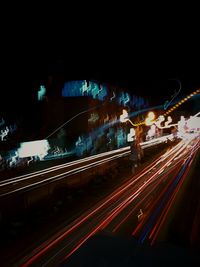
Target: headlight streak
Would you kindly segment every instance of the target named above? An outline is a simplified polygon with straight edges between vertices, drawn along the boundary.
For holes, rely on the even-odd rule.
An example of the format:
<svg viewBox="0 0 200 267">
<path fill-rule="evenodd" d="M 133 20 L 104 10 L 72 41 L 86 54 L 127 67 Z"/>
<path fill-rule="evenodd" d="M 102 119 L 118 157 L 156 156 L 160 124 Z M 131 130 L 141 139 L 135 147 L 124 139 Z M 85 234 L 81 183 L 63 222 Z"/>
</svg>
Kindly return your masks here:
<svg viewBox="0 0 200 267">
<path fill-rule="evenodd" d="M 158 184 L 155 184 L 152 190 L 146 195 L 145 196 L 142 200 L 143 200 L 148 196 L 149 196 L 151 192 L 153 192 L 158 185 L 163 182 L 163 180 L 170 172 L 174 170 L 175 167 L 179 164 L 180 164 L 180 161 L 178 162 L 170 168 L 170 171 L 165 171 L 165 174 L 167 175 L 162 176 L 160 175 L 156 177 L 155 178 L 154 180 L 150 180 L 150 179 L 146 181 L 143 185 L 139 187 L 140 192 L 136 191 L 137 193 L 135 197 L 134 193 L 135 195 L 135 191 L 128 199 L 127 202 L 120 204 L 120 207 L 124 206 L 123 207 L 123 209 L 126 208 L 127 205 L 124 205 L 124 203 L 126 204 L 130 204 L 139 194 L 139 193 L 143 192 L 140 190 L 147 187 L 151 184 L 155 182 L 158 182 Z M 114 219 L 122 210 L 117 210 L 119 211 L 116 215 L 114 210 L 112 219 Z M 139 203 L 134 207 L 134 211 L 138 205 Z M 108 225 L 111 221 L 107 223 L 104 228 Z M 158 178 L 162 177 L 162 180 Z M 110 211 L 109 215 L 111 213 Z M 132 211 L 133 213 L 133 210 Z"/>
<path fill-rule="evenodd" d="M 135 235 L 138 230 L 139 230 L 143 223 L 143 221 L 141 221 L 137 226 L 133 232 L 132 235 Z M 195 153 L 199 148 L 199 145 L 198 144 L 193 148 L 194 150 Z M 184 159 L 184 158 L 180 161 L 179 159 L 178 164 L 179 164 L 183 159 L 185 163 L 185 161 L 190 157 L 190 155 L 188 156 Z M 176 167 L 177 163 L 176 165 L 172 165 Z M 189 153 L 188 151 L 187 153 Z M 184 152 L 183 154 L 185 154 Z"/>
<path fill-rule="evenodd" d="M 96 205 L 73 222 L 63 231 L 54 238 L 52 238 L 50 242 L 46 242 L 43 246 L 40 246 L 33 256 L 27 260 L 27 262 L 21 267 L 29 266 L 41 256 L 60 241 L 62 240 L 90 218 L 103 208 L 112 201 L 118 198 L 123 193 L 128 189 L 132 187 L 138 181 L 146 175 L 151 176 L 143 185 L 139 185 L 139 188 L 135 191 L 131 193 L 131 196 L 127 196 L 125 200 L 122 199 L 122 202 L 113 207 L 111 212 L 103 213 L 106 217 L 101 220 L 93 229 L 82 238 L 78 242 L 66 256 L 65 259 L 69 258 L 81 245 L 93 235 L 100 230 L 105 228 L 109 223 L 137 197 L 143 192 L 146 187 L 157 180 L 155 186 L 164 179 L 158 179 L 159 170 L 155 171 L 152 175 L 148 173 L 160 164 L 161 164 L 167 168 L 167 163 L 172 162 L 170 166 L 166 169 L 162 175 L 168 174 L 169 169 L 175 168 L 183 159 L 172 160 L 180 153 L 183 153 L 184 149 L 186 149 L 187 141 L 182 141 L 169 151 L 167 153 L 165 156 L 168 155 L 168 160 L 164 160 L 160 157 L 152 163 L 145 168 L 141 173 L 134 176 L 128 181 L 103 200 Z M 50 261 L 64 249 L 63 248 L 53 255 L 50 260 Z"/>
<path fill-rule="evenodd" d="M 61 179 L 65 178 L 70 175 L 73 175 L 78 173 L 95 167 L 99 165 L 103 164 L 121 157 L 123 157 L 129 154 L 129 152 L 128 152 L 123 153 L 123 154 L 110 157 L 111 158 L 101 160 L 97 162 L 92 163 L 79 168 L 73 169 L 64 173 L 53 176 L 42 180 L 37 182 L 34 182 L 30 184 L 19 188 L 14 190 L 10 190 L 9 192 L 0 194 L 0 197 L 4 196 L 9 195 L 16 192 L 37 186 L 48 182 L 48 183 L 60 180 Z M 0 185 L 2 187 L 8 184 L 10 184 L 10 182 L 2 185 Z M 20 181 L 23 180 L 22 178 Z"/>
<path fill-rule="evenodd" d="M 151 194 L 156 188 L 157 187 L 162 183 L 164 178 L 169 174 L 169 172 L 165 172 L 167 173 L 163 176 L 162 177 L 162 181 L 161 179 L 159 180 L 160 175 L 156 180 L 158 183 L 159 184 L 154 184 L 152 189 L 149 191 L 148 192 L 140 201 L 140 202 L 135 205 L 137 206 L 134 206 L 134 207 L 122 221 L 112 230 L 112 232 L 116 232 L 116 231 L 128 218 L 137 208 L 141 206 L 143 201 L 148 198 L 149 194 L 150 196 Z M 171 168 L 170 172 L 174 170 L 175 169 L 177 164 Z M 178 164 L 180 164 L 179 162 Z M 154 180 L 153 182 L 155 182 Z M 149 184 L 148 185 L 149 187 Z"/>
<path fill-rule="evenodd" d="M 159 195 L 160 196 L 156 199 L 155 200 L 151 206 L 151 208 L 148 212 L 149 215 L 153 212 L 160 200 L 162 200 L 162 199 L 169 187 L 172 183 L 173 182 L 170 178 L 169 182 L 161 192 Z M 135 235 L 141 227 L 142 225 L 143 227 L 145 222 L 143 220 L 135 229 L 132 234 L 133 235 Z M 179 168 L 177 172 L 176 170 L 176 174 L 180 173 L 179 172 Z M 168 173 L 166 170 L 166 175 L 167 177 Z M 175 170 L 177 166 L 175 166 L 174 168 Z M 179 161 L 179 164 L 176 165 L 180 165 L 180 163 Z M 182 166 L 178 166 L 180 167 Z"/>
<path fill-rule="evenodd" d="M 181 163 L 181 161 L 180 161 L 178 162 L 177 163 L 177 164 L 173 165 L 168 173 L 168 170 L 165 171 L 164 176 L 162 175 L 164 174 L 160 175 L 157 179 L 160 184 L 161 184 L 169 174 L 177 168 L 178 165 L 178 168 Z M 159 195 L 159 196 L 153 203 L 152 205 L 151 203 L 151 210 L 148 212 L 150 215 L 153 209 L 159 201 L 159 200 L 163 198 L 162 197 L 166 191 L 169 186 L 169 185 L 168 183 L 164 189 L 163 189 Z M 132 233 L 131 236 L 136 235 L 136 234 L 139 230 L 144 224 L 145 223 L 144 220 L 141 220 L 141 221 L 136 227 Z M 158 184 L 156 184 L 154 188 L 155 189 L 160 185 Z M 160 176 L 163 178 L 159 180 L 159 179 Z M 170 178 L 169 184 L 170 183 L 172 182 Z M 180 169 L 178 169 L 177 174 L 179 170 Z"/>
<path fill-rule="evenodd" d="M 192 163 L 194 159 L 199 147 L 197 147 L 194 152 L 192 156 L 193 157 L 188 159 L 191 159 L 188 165 L 183 177 L 175 191 L 171 197 L 170 201 L 167 204 L 165 208 L 160 216 L 159 220 L 158 221 L 152 230 L 149 236 L 149 239 L 152 239 L 151 241 L 151 245 L 153 245 L 154 244 L 160 230 L 166 218 L 173 203 L 176 197 L 176 196 L 180 189 L 186 178 L 188 173 L 189 173 L 191 166 Z M 152 238 L 153 236 L 153 239 Z"/>
<path fill-rule="evenodd" d="M 63 168 L 75 166 L 76 164 L 80 164 L 84 163 L 88 161 L 95 160 L 102 157 L 108 156 L 113 154 L 118 153 L 126 152 L 126 151 L 130 153 L 130 146 L 122 148 L 116 150 L 102 153 L 82 159 L 73 161 L 71 162 L 58 165 L 42 170 L 27 174 L 19 176 L 1 181 L 0 182 L 0 187 L 6 185 L 18 182 L 36 177 L 39 175 L 41 175 L 41 176 L 54 171 L 63 169 Z M 154 145 L 158 143 L 162 140 L 163 143 L 170 135 L 168 135 L 163 137 L 162 137 L 149 141 L 141 143 L 141 146 L 145 148 L 146 143 L 147 144 L 152 145 L 150 144 Z"/>
<path fill-rule="evenodd" d="M 47 251 L 50 249 L 60 241 L 64 239 L 65 237 L 82 224 L 89 218 L 111 201 L 121 194 L 134 183 L 142 176 L 142 174 L 148 173 L 148 168 L 154 168 L 154 167 L 158 162 L 159 156 L 158 159 L 153 162 L 144 169 L 140 175 L 136 175 L 137 178 L 132 178 L 131 181 L 128 181 L 123 185 L 116 190 L 104 200 L 99 202 L 95 207 L 89 210 L 87 215 L 83 214 L 80 219 L 79 217 L 67 227 L 62 232 L 58 233 L 58 235 L 50 240 L 50 241 L 44 243 L 38 248 L 34 251 L 33 250 L 34 255 L 31 258 L 23 260 L 26 262 L 20 267 L 25 267 L 29 266 Z"/>
<path fill-rule="evenodd" d="M 158 207 L 151 216 L 147 225 L 139 238 L 138 243 L 143 243 L 150 231 L 154 222 L 158 215 L 160 211 L 164 206 L 166 202 L 168 197 L 172 192 L 182 176 L 185 170 L 186 163 L 181 170 L 181 171 L 178 176 L 173 183 L 172 183 L 163 199 Z"/>
<path fill-rule="evenodd" d="M 105 159 L 101 160 L 97 163 L 92 163 L 82 167 L 77 168 L 61 174 L 48 178 L 42 180 L 38 182 L 33 183 L 29 185 L 10 191 L 6 193 L 1 194 L 0 196 L 5 196 L 10 194 L 13 193 L 23 190 L 28 189 L 34 186 L 34 187 L 42 184 L 43 183 L 49 182 L 61 179 L 66 178 L 67 175 L 74 174 L 78 173 L 78 172 L 86 170 L 88 167 L 88 169 L 95 166 L 95 164 L 101 164 L 107 160 L 109 161 L 109 160 L 113 159 L 113 157 L 117 158 L 118 157 L 117 155 L 115 156 L 108 158 L 110 159 Z M 7 182 L 7 181 L 2 184 L 0 184 L 0 187 L 2 187 L 9 184 L 13 184 L 13 180 Z M 29 179 L 27 178 L 17 180 L 20 182 L 24 180 Z M 127 155 L 125 154 L 130 152 L 123 153 L 123 154 L 119 156 L 119 157 L 123 156 Z M 159 164 L 159 160 L 156 165 Z M 31 178 L 33 177 L 28 177 Z M 16 180 L 15 181 L 16 183 Z"/>
<path fill-rule="evenodd" d="M 99 205 L 98 207 L 96 204 L 95 209 L 89 211 L 89 214 L 81 216 L 83 217 L 81 218 L 77 218 L 74 222 L 74 223 L 70 224 L 68 228 L 65 232 L 61 234 L 52 241 L 51 241 L 47 244 L 43 245 L 36 251 L 35 252 L 34 256 L 33 256 L 24 263 L 21 267 L 31 266 L 30 265 L 47 251 L 60 241 L 63 239 L 70 233 L 82 224 L 89 218 L 94 214 L 101 209 L 109 202 L 116 197 L 121 194 L 144 175 L 149 172 L 149 168 L 153 169 L 155 165 L 159 164 L 159 160 L 155 160 L 155 161 L 145 168 L 140 175 L 136 175 L 136 179 L 135 177 L 129 181 L 128 181 L 123 185 L 107 198 L 104 202 L 102 201 Z M 158 159 L 160 158 L 159 156 Z"/>
<path fill-rule="evenodd" d="M 125 151 L 127 151 L 131 148 L 127 147 L 125 148 L 124 148 L 116 150 L 103 153 L 93 156 L 89 157 L 79 160 L 71 161 L 73 162 L 66 163 L 52 167 L 43 170 L 37 171 L 32 173 L 19 176 L 12 178 L 6 180 L 0 181 L 0 187 L 2 183 L 4 185 L 5 185 L 24 180 L 27 178 L 27 179 L 32 178 L 39 175 L 43 175 L 53 171 L 62 169 L 68 167 L 74 166 L 74 165 L 83 163 L 88 161 L 97 159 L 101 157 L 108 156 L 117 153 Z"/>
<path fill-rule="evenodd" d="M 164 176 L 162 174 L 162 176 L 158 173 L 159 175 L 153 180 L 150 179 L 148 180 L 144 183 L 143 182 L 143 186 L 140 186 L 139 189 L 142 189 L 144 186 L 144 189 L 150 185 L 151 184 L 155 182 L 158 182 L 158 184 L 155 184 L 152 190 L 148 192 L 146 196 L 145 194 L 145 197 L 141 200 L 143 200 L 148 196 L 149 196 L 151 192 L 153 192 L 158 185 L 163 182 L 164 178 L 172 172 L 170 171 L 173 171 L 177 166 L 178 165 L 180 164 L 180 161 L 178 162 L 172 166 L 171 167 L 169 170 L 165 171 Z M 129 203 L 130 204 L 135 198 L 134 194 L 132 200 L 130 196 L 130 199 L 128 199 Z M 113 214 L 115 215 L 112 219 L 116 217 L 119 213 L 117 214 Z M 135 209 L 138 205 L 139 204 L 137 204 L 135 208 L 134 206 L 134 211 Z M 139 193 L 140 193 L 142 192 L 138 192 L 137 195 L 137 197 Z M 158 178 L 163 178 L 161 179 Z M 124 207 L 125 209 L 125 206 Z M 132 211 L 133 213 L 133 210 Z"/>
<path fill-rule="evenodd" d="M 121 211 L 122 210 L 128 206 L 128 204 L 134 200 L 139 194 L 141 190 L 146 184 L 142 186 L 141 186 L 136 192 L 127 199 L 124 201 L 117 207 L 114 210 L 107 218 L 107 219 L 102 222 L 101 223 L 92 233 L 96 233 L 98 230 L 106 227 Z M 91 233 L 85 238 L 68 254 L 67 255 L 64 259 L 65 260 L 71 256 L 91 235 Z"/>
<path fill-rule="evenodd" d="M 149 244 L 153 245 L 160 229 L 163 224 L 170 209 L 177 194 L 189 172 L 189 168 L 188 168 L 185 173 L 184 176 L 180 182 L 178 186 L 170 199 L 170 200 L 167 204 L 165 208 L 161 214 L 159 219 L 158 221 L 151 232 L 149 236 L 149 239 L 152 239 L 151 243 Z M 154 237 L 152 236 L 154 235 Z M 152 238 L 153 237 L 153 240 Z"/>
<path fill-rule="evenodd" d="M 173 182 L 169 188 L 166 194 L 162 200 L 160 204 L 153 214 L 151 216 L 149 220 L 149 222 L 141 235 L 138 242 L 141 243 L 143 243 L 149 233 L 151 229 L 153 224 L 154 224 L 155 220 L 158 215 L 160 211 L 164 206 L 166 202 L 166 201 L 170 201 L 167 199 L 169 196 L 175 189 L 182 177 L 185 172 L 185 171 L 191 160 L 191 155 L 190 155 L 184 164 L 179 174 Z"/>
</svg>

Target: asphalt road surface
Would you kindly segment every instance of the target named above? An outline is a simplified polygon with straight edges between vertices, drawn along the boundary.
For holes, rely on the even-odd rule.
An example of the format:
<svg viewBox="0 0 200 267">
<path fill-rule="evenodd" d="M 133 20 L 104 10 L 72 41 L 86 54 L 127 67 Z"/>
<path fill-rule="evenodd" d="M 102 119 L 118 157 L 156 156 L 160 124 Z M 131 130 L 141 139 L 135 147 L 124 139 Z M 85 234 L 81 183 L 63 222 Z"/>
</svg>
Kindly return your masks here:
<svg viewBox="0 0 200 267">
<path fill-rule="evenodd" d="M 132 177 L 112 193 L 97 204 L 82 214 L 55 235 L 38 247 L 23 259 L 17 266 L 57 266 L 64 261 L 67 262 L 73 254 L 77 251 L 92 237 L 102 231 L 105 231 L 118 236 L 125 236 L 137 239 L 138 244 L 145 244 L 146 241 L 151 245 L 155 244 L 164 224 L 168 218 L 168 213 L 175 203 L 177 195 L 188 177 L 200 145 L 199 137 L 189 135 L 186 138 L 164 153 L 138 173 Z"/>
</svg>

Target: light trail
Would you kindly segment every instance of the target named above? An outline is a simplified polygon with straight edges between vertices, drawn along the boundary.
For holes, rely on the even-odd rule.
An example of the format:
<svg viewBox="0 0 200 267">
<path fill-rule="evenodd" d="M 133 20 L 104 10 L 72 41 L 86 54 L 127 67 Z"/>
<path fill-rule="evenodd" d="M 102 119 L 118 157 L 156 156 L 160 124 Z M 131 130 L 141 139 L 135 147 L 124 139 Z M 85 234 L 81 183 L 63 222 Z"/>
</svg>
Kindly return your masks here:
<svg viewBox="0 0 200 267">
<path fill-rule="evenodd" d="M 158 185 L 162 183 L 164 178 L 170 173 L 166 172 L 165 176 L 161 177 L 163 178 L 159 180 L 157 185 L 156 183 L 149 192 L 148 190 L 148 192 L 140 201 L 130 212 L 112 231 L 113 232 L 115 232 L 127 219 L 138 207 L 142 206 L 142 202 L 149 197 L 154 190 L 155 190 Z M 170 170 L 170 172 L 174 170 L 175 169 L 177 164 Z M 178 164 L 180 164 L 179 162 Z"/>
<path fill-rule="evenodd" d="M 177 187 L 175 191 L 171 197 L 171 198 L 168 204 L 163 211 L 160 217 L 160 218 L 154 227 L 152 231 L 149 236 L 149 239 L 152 239 L 151 244 L 152 245 L 154 244 L 160 230 L 164 222 L 165 221 L 171 207 L 174 202 L 175 199 L 178 193 L 186 178 L 191 168 L 191 165 L 194 159 L 197 152 L 197 148 L 192 156 L 192 159 L 190 160 L 186 170 L 182 178 L 182 179 Z M 153 240 L 152 238 L 153 236 Z"/>
<path fill-rule="evenodd" d="M 117 153 L 124 152 L 130 149 L 128 148 L 130 147 L 127 147 L 123 148 L 112 151 L 101 153 L 97 155 L 91 156 L 83 159 L 77 160 L 71 162 L 58 165 L 41 170 L 28 174 L 23 175 L 8 179 L 1 181 L 0 180 L 0 185 L 5 183 L 6 182 L 15 182 L 22 179 L 23 178 L 32 178 L 39 175 L 43 175 L 53 171 L 62 169 L 68 167 L 75 166 L 73 165 L 84 163 L 88 161 L 94 160 L 102 157 L 111 155 Z"/>
<path fill-rule="evenodd" d="M 180 181 L 183 176 L 183 181 L 184 179 L 184 177 L 186 177 L 186 175 L 184 176 L 185 170 L 189 163 L 190 166 L 192 161 L 191 159 L 191 155 L 189 155 L 186 160 L 179 174 L 174 181 L 173 181 L 168 190 L 164 196 L 160 204 L 153 214 L 151 216 L 149 222 L 140 237 L 139 242 L 141 242 L 143 243 L 149 233 L 151 228 L 154 223 L 154 222 L 160 211 L 164 206 L 166 201 L 171 201 L 167 199 L 170 194 L 173 190 L 176 190 L 176 187 Z M 193 152 L 193 158 L 195 152 L 199 147 L 198 145 L 197 147 Z M 137 227 L 137 231 L 139 229 L 139 227 Z M 134 235 L 136 232 L 136 231 L 134 231 Z M 185 173 L 187 174 L 188 172 Z M 153 231 L 155 231 L 154 229 Z M 151 234 L 150 235 L 151 237 Z"/>
<path fill-rule="evenodd" d="M 90 169 L 103 164 L 111 161 L 125 156 L 128 155 L 128 152 L 123 153 L 123 154 L 110 157 L 106 159 L 101 160 L 97 162 L 91 163 L 82 167 L 79 167 L 63 173 L 56 175 L 53 176 L 39 181 L 37 182 L 33 182 L 30 184 L 19 188 L 14 190 L 10 190 L 6 193 L 0 193 L 0 196 L 4 196 L 7 195 L 23 190 L 43 184 L 48 182 L 49 183 L 53 181 L 56 181 L 67 177 L 67 176 L 76 174 Z M 0 187 L 7 186 L 5 185 L 13 184 L 13 181 L 8 181 L 10 182 L 5 182 L 5 183 L 0 185 Z M 28 178 L 21 178 L 19 182 L 21 182 L 27 179 Z"/>
<path fill-rule="evenodd" d="M 60 241 L 64 239 L 67 235 L 77 228 L 93 215 L 107 204 L 112 200 L 117 197 L 121 194 L 129 187 L 130 187 L 130 181 L 128 181 L 118 189 L 114 191 L 111 195 L 104 200 L 97 204 L 94 208 L 89 210 L 88 214 L 85 214 L 80 217 L 82 218 L 77 218 L 73 223 L 68 226 L 64 233 L 60 233 L 59 232 L 58 237 L 54 237 L 53 242 L 52 240 L 47 244 L 43 244 L 40 248 L 35 250 L 34 252 L 35 252 L 34 256 L 30 259 L 23 265 L 20 267 L 24 267 L 29 266 L 47 251 Z M 145 168 L 143 172 L 148 174 L 148 168 L 154 168 L 154 165 L 156 165 L 158 161 L 156 159 L 155 161 Z M 137 179 L 131 179 L 132 184 L 142 176 L 142 174 L 138 175 Z"/>
<path fill-rule="evenodd" d="M 152 192 L 162 189 L 163 185 L 162 184 L 163 181 L 168 181 L 154 203 L 153 207 L 158 204 L 161 206 L 159 212 L 162 212 L 167 206 L 165 201 L 160 198 L 168 196 L 171 198 L 171 194 L 167 191 L 172 190 L 172 196 L 176 187 L 171 185 L 179 185 L 178 180 L 173 179 L 175 170 L 177 172 L 183 161 L 187 160 L 190 155 L 194 155 L 194 153 L 199 147 L 197 140 L 192 147 L 188 147 L 188 144 L 190 144 L 191 140 L 183 140 L 178 144 L 145 168 L 142 172 L 133 177 L 117 189 L 111 194 L 97 204 L 87 212 L 83 214 L 49 241 L 48 241 L 37 249 L 29 259 L 26 259 L 24 265 L 21 267 L 29 266 L 42 258 L 45 265 L 52 265 L 55 260 L 59 259 L 68 258 L 78 249 L 92 236 L 101 230 L 110 227 L 110 223 L 120 219 L 120 223 L 114 226 L 114 232 L 124 223 L 131 214 L 133 216 L 139 207 L 141 205 L 147 201 Z M 144 225 L 144 222 L 148 220 L 146 216 L 138 225 Z M 49 255 L 45 260 L 45 255 L 48 254 L 50 250 L 54 252 Z M 62 248 L 56 246 L 62 241 L 63 243 Z M 133 206 L 132 210 L 127 213 L 127 209 Z M 150 233 L 152 226 L 146 235 L 145 231 L 145 237 Z M 122 211 L 126 212 L 121 219 Z M 162 173 L 160 173 L 160 169 L 164 169 Z M 153 210 L 151 214 L 155 214 Z M 159 198 L 161 203 L 158 202 Z"/>
<path fill-rule="evenodd" d="M 83 159 L 77 160 L 71 162 L 58 165 L 34 172 L 27 174 L 8 179 L 1 181 L 0 182 L 0 187 L 6 185 L 33 178 L 38 176 L 39 175 L 41 176 L 52 172 L 63 169 L 67 167 L 72 167 L 78 164 L 82 164 L 89 161 L 96 160 L 102 157 L 106 157 L 114 154 L 127 152 L 130 153 L 130 146 L 126 147 L 111 151 L 107 152 L 100 153 L 100 154 L 88 157 Z M 169 138 L 171 138 L 171 135 L 167 135 L 167 136 L 156 138 L 158 139 L 152 139 L 152 140 L 141 143 L 141 146 L 145 148 L 151 146 L 164 142 Z"/>
<path fill-rule="evenodd" d="M 100 160 L 83 166 L 81 167 L 73 168 L 73 169 L 63 173 L 45 178 L 46 177 L 42 177 L 42 181 L 40 177 L 38 177 L 40 181 L 31 181 L 31 183 L 27 185 L 23 185 L 19 187 L 21 185 L 17 185 L 17 183 L 22 183 L 23 181 L 27 181 L 32 178 L 38 175 L 36 174 L 22 178 L 23 177 L 18 178 L 18 177 L 13 179 L 7 180 L 3 182 L 0 184 L 0 188 L 4 188 L 4 187 L 9 185 L 13 186 L 13 184 L 17 187 L 6 192 L 0 192 L 0 196 L 2 197 L 8 195 L 24 190 L 28 190 L 33 187 L 41 186 L 42 184 L 49 183 L 57 181 L 61 179 L 65 179 L 68 176 L 77 174 L 84 171 L 88 170 L 97 166 L 118 158 L 126 156 L 129 154 L 129 150 L 128 152 L 121 152 L 125 150 L 125 148 L 119 150 L 121 153 L 120 155 L 110 156 L 109 158 Z M 43 176 L 46 172 L 50 172 L 50 170 L 43 172 Z M 110 154 L 114 153 L 112 151 L 110 152 L 106 152 Z M 63 165 L 60 166 L 63 168 Z"/>
</svg>

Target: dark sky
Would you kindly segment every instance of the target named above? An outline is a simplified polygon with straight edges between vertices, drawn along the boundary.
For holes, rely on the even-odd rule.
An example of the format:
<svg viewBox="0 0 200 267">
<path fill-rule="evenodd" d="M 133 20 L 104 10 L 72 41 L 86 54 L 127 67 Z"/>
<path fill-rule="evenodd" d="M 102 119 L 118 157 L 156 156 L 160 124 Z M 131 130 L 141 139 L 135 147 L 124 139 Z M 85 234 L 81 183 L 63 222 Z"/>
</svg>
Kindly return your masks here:
<svg viewBox="0 0 200 267">
<path fill-rule="evenodd" d="M 59 55 L 54 52 L 43 54 L 40 49 L 36 56 L 31 54 L 26 56 L 26 54 L 14 55 L 9 58 L 9 62 L 4 70 L 1 89 L 1 103 L 4 105 L 8 98 L 15 106 L 18 100 L 20 102 L 29 101 L 35 92 L 37 85 L 46 80 L 50 76 L 61 78 L 65 80 L 88 79 L 92 79 L 103 82 L 107 82 L 123 88 L 127 88 L 135 94 L 148 98 L 156 103 L 169 98 L 179 87 L 179 81 L 181 82 L 182 88 L 181 94 L 185 95 L 193 91 L 200 86 L 200 77 L 198 72 L 199 68 L 195 69 L 191 62 L 182 57 L 181 62 L 179 58 L 167 58 L 163 55 L 153 58 L 151 54 L 138 56 L 136 51 L 134 54 L 123 53 L 122 51 L 115 55 L 110 55 L 107 50 L 102 56 L 100 54 L 94 55 L 89 54 L 87 55 L 82 52 L 71 54 L 68 50 Z M 13 95 L 12 99 L 9 97 Z"/>
<path fill-rule="evenodd" d="M 17 27 L 13 23 L 11 29 L 6 28 L 6 38 L 2 38 L 1 58 L 0 62 L 1 84 L 1 94 L 0 101 L 1 107 L 7 107 L 8 102 L 10 106 L 17 107 L 25 103 L 29 104 L 34 94 L 37 86 L 50 75 L 62 77 L 67 80 L 74 79 L 92 79 L 110 83 L 129 88 L 134 93 L 150 99 L 156 103 L 167 100 L 174 92 L 178 87 L 177 79 L 181 81 L 182 85 L 182 94 L 184 95 L 191 92 L 200 86 L 200 51 L 195 34 L 186 35 L 187 28 L 183 25 L 182 29 L 178 26 L 172 25 L 171 28 L 161 27 L 155 30 L 157 24 L 141 26 L 139 21 L 135 24 L 122 24 L 122 18 L 113 20 L 111 26 L 103 23 L 103 16 L 100 21 L 102 25 L 97 27 L 93 20 L 89 21 L 89 27 L 82 26 L 85 20 L 81 20 L 74 25 L 75 18 L 65 21 L 64 28 L 56 22 L 56 17 L 51 17 L 51 23 L 47 22 L 41 26 L 41 18 L 34 17 L 32 25 L 26 25 L 27 20 L 22 21 L 21 25 Z M 37 27 L 33 26 L 38 22 Z"/>
</svg>

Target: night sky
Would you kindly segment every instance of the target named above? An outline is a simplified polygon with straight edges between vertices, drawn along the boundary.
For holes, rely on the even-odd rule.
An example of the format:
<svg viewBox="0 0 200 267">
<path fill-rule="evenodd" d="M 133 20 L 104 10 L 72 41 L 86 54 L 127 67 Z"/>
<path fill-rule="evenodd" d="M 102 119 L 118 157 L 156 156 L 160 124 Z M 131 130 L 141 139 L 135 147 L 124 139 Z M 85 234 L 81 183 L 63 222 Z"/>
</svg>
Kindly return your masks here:
<svg viewBox="0 0 200 267">
<path fill-rule="evenodd" d="M 72 80 L 83 79 L 94 80 L 111 84 L 115 86 L 128 89 L 132 93 L 149 99 L 152 104 L 158 104 L 169 99 L 174 92 L 179 89 L 179 80 L 182 86 L 181 94 L 184 96 L 200 87 L 200 79 L 193 67 L 189 67 L 183 68 L 184 65 L 178 64 L 176 60 L 170 63 L 162 58 L 163 62 L 158 61 L 158 59 L 153 61 L 151 57 L 136 58 L 120 57 L 120 54 L 113 58 L 106 58 L 106 53 L 102 58 L 96 57 L 92 58 L 84 55 L 67 57 L 66 54 L 57 58 L 53 53 L 43 58 L 39 53 L 35 58 L 32 55 L 26 59 L 24 54 L 20 59 L 14 56 L 9 59 L 9 63 L 3 71 L 1 91 L 1 97 L 0 101 L 2 106 L 7 106 L 8 101 L 13 107 L 20 107 L 21 105 L 30 103 L 36 95 L 39 84 L 47 81 L 49 77 L 53 77 L 59 80 Z"/>
<path fill-rule="evenodd" d="M 181 95 L 184 96 L 200 87 L 199 55 L 199 48 L 194 39 L 186 38 L 184 30 L 180 36 L 180 30 L 174 27 L 173 32 L 164 29 L 153 32 L 145 28 L 132 29 L 128 28 L 111 28 L 106 25 L 107 31 L 101 30 L 95 27 L 80 29 L 76 26 L 69 28 L 69 23 L 64 29 L 52 24 L 45 23 L 42 27 L 18 27 L 13 29 L 13 24 L 11 32 L 8 27 L 9 37 L 3 39 L 3 47 L 1 51 L 2 56 L 0 61 L 1 73 L 1 96 L 0 98 L 1 112 L 9 110 L 23 112 L 25 108 L 31 110 L 31 106 L 36 96 L 39 85 L 43 82 L 47 81 L 48 77 L 56 77 L 61 80 L 72 80 L 81 79 L 96 80 L 102 82 L 106 82 L 120 87 L 129 89 L 132 93 L 149 99 L 152 104 L 161 104 L 170 99 L 175 90 L 179 89 L 178 79 L 182 85 Z"/>
</svg>

